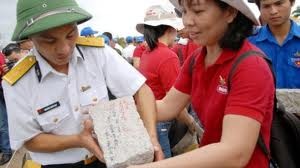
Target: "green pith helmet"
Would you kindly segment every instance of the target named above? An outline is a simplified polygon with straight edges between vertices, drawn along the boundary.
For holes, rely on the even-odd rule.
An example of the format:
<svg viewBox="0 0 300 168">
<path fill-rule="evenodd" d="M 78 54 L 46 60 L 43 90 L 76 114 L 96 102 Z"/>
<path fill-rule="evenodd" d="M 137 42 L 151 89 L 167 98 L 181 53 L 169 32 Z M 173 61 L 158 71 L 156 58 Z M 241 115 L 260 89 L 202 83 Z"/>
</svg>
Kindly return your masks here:
<svg viewBox="0 0 300 168">
<path fill-rule="evenodd" d="M 14 31 L 12 39 L 13 41 L 17 41 L 25 39 L 34 34 L 53 28 L 61 26 L 68 24 L 75 23 L 79 24 L 84 22 L 92 18 L 92 15 L 79 7 L 75 0 L 18 0 L 17 9 L 17 24 Z"/>
</svg>

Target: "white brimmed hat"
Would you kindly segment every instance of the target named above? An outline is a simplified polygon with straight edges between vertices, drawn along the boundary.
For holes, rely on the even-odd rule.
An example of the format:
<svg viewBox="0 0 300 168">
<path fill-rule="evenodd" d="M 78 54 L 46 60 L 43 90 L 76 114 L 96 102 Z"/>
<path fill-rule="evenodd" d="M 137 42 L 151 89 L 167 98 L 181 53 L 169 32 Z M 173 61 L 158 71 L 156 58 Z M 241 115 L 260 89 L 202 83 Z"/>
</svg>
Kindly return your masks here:
<svg viewBox="0 0 300 168">
<path fill-rule="evenodd" d="M 177 17 L 175 11 L 173 10 L 168 10 L 163 7 L 164 6 L 158 5 L 157 5 L 149 7 L 146 11 L 146 14 L 144 18 L 144 22 L 140 23 L 139 22 L 136 26 L 137 31 L 143 34 L 144 32 L 144 27 L 145 25 L 154 26 L 166 25 L 172 27 L 177 30 L 179 30 L 183 28 L 184 27 L 182 21 L 182 19 Z"/>
<path fill-rule="evenodd" d="M 255 15 L 254 13 L 249 7 L 246 1 L 244 0 L 219 0 L 226 3 L 239 11 L 247 17 L 256 25 L 260 25 L 260 23 L 258 19 Z M 182 11 L 182 7 L 179 4 L 178 0 L 169 0 L 173 5 L 174 7 L 180 11 Z"/>
</svg>

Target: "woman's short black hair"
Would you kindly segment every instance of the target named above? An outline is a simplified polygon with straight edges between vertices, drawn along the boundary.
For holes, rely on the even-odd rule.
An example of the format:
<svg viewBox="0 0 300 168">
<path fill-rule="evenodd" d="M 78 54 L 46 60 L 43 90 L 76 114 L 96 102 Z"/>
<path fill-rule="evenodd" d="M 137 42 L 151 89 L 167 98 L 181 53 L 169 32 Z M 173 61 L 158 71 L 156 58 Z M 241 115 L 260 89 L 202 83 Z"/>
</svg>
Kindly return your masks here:
<svg viewBox="0 0 300 168">
<path fill-rule="evenodd" d="M 154 26 L 144 25 L 144 37 L 150 50 L 151 51 L 155 49 L 157 47 L 158 39 L 159 38 L 164 35 L 168 28 L 170 28 L 169 26 L 165 25 Z"/>
<path fill-rule="evenodd" d="M 242 45 L 245 39 L 252 34 L 253 30 L 254 23 L 248 18 L 240 12 L 239 11 L 233 22 L 228 25 L 228 28 L 223 37 L 220 39 L 219 44 L 221 48 L 228 48 L 234 50 L 239 50 Z M 216 4 L 222 9 L 220 10 L 225 10 L 229 8 L 231 6 L 226 3 L 222 1 L 219 0 L 215 0 Z M 186 5 L 191 6 L 192 5 L 192 1 L 188 1 Z M 179 0 L 179 2 L 182 6 L 183 1 L 184 0 Z"/>
<path fill-rule="evenodd" d="M 242 45 L 245 39 L 251 35 L 252 35 L 253 31 L 254 23 L 247 17 L 239 11 L 238 12 L 238 13 L 234 20 L 228 26 L 228 28 L 223 37 L 220 39 L 219 44 L 221 48 L 228 48 L 234 50 L 239 50 Z M 230 6 L 226 3 L 219 0 L 215 0 L 215 1 L 222 10 L 226 10 Z"/>
</svg>

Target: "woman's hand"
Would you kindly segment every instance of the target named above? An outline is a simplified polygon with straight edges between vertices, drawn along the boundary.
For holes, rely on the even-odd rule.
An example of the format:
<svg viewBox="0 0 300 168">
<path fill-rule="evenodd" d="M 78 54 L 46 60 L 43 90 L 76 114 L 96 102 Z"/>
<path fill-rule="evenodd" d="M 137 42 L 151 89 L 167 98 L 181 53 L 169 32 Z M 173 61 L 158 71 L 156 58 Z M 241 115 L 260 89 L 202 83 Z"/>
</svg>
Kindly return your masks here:
<svg viewBox="0 0 300 168">
<path fill-rule="evenodd" d="M 151 138 L 151 140 L 154 150 L 154 161 L 156 161 L 163 160 L 164 158 L 164 154 L 160 145 L 157 139 L 155 138 Z"/>
</svg>

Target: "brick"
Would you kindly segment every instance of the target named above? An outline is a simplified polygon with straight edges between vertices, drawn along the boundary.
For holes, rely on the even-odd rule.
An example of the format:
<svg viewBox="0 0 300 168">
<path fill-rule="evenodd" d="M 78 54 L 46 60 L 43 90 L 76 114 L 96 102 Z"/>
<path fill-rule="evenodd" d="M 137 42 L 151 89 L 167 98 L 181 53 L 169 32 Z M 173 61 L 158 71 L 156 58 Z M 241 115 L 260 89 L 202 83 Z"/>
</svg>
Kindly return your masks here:
<svg viewBox="0 0 300 168">
<path fill-rule="evenodd" d="M 279 104 L 283 105 L 283 106 L 287 112 L 296 113 L 300 113 L 300 89 L 276 89 L 276 93 Z"/>
<path fill-rule="evenodd" d="M 135 103 L 132 97 L 126 97 L 110 101 L 100 102 L 94 106 L 90 109 L 90 113 L 93 120 L 94 126 L 94 130 L 96 134 L 101 148 L 104 153 L 104 158 L 106 162 L 108 168 L 124 168 L 130 165 L 134 165 L 151 162 L 153 161 L 154 153 L 153 147 L 150 138 L 146 129 L 136 109 Z"/>
</svg>

